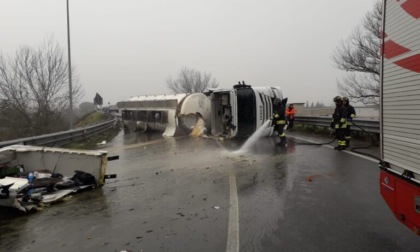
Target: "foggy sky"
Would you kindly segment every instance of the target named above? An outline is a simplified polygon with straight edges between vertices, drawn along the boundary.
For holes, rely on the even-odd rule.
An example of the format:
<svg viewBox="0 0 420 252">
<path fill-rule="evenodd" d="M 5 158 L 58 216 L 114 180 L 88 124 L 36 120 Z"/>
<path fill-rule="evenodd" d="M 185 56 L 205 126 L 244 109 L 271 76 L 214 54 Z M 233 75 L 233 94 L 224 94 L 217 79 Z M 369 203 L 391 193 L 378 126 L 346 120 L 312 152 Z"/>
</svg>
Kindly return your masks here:
<svg viewBox="0 0 420 252">
<path fill-rule="evenodd" d="M 166 86 L 166 79 L 170 76 L 176 77 L 183 66 L 211 73 L 223 88 L 230 88 L 240 80 L 255 86 L 280 86 L 290 102 L 322 102 L 329 106 L 337 93 L 336 82 L 343 73 L 334 68 L 331 57 L 340 40 L 346 38 L 361 21 L 365 14 L 373 8 L 374 0 L 205 0 L 70 0 L 70 17 L 72 65 L 76 68 L 85 93 L 83 101 L 93 102 L 96 91 L 104 98 L 104 105 L 124 100 L 136 95 L 169 94 L 170 90 Z M 66 0 L 0 0 L 0 51 L 5 55 L 13 55 L 20 45 L 39 46 L 46 37 L 54 35 L 67 54 L 67 37 Z"/>
</svg>

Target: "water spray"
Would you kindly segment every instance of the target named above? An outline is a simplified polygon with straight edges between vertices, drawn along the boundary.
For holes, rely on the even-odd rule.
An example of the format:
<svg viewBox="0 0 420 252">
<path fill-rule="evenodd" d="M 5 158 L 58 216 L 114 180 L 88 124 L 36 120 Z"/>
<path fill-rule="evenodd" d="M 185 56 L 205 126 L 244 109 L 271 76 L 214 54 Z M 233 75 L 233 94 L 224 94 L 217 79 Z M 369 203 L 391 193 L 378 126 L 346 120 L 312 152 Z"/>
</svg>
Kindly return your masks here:
<svg viewBox="0 0 420 252">
<path fill-rule="evenodd" d="M 334 137 L 331 141 L 323 143 L 318 143 L 302 142 L 298 142 L 294 141 L 287 137 L 286 136 L 287 141 L 295 144 L 306 145 L 314 145 L 318 146 L 325 145 L 333 143 L 336 139 L 336 137 Z"/>
<path fill-rule="evenodd" d="M 245 152 L 249 150 L 262 135 L 266 129 L 270 128 L 269 125 L 271 122 L 271 120 L 267 120 L 264 124 L 259 127 L 247 140 L 238 151 L 239 152 Z"/>
</svg>

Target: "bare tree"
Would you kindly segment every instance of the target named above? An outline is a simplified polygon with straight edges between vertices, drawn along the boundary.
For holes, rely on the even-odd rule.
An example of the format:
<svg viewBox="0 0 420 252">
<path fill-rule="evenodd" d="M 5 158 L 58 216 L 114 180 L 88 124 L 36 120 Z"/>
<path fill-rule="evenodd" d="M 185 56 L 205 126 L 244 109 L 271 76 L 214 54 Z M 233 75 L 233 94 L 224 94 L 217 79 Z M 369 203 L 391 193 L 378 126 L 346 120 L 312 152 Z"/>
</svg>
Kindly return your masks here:
<svg viewBox="0 0 420 252">
<path fill-rule="evenodd" d="M 183 67 L 179 73 L 178 78 L 174 79 L 171 77 L 168 78 L 166 82 L 169 89 L 170 89 L 175 93 L 199 93 L 203 92 L 207 88 L 216 88 L 219 84 L 216 79 L 212 78 L 211 74 L 206 72 L 202 73 L 196 70 Z"/>
<path fill-rule="evenodd" d="M 69 108 L 68 66 L 63 54 L 63 50 L 58 44 L 54 38 L 52 37 L 45 40 L 43 44 L 37 48 L 25 46 L 21 47 L 17 51 L 14 57 L 5 57 L 0 54 L 0 93 L 2 125 L 10 130 L 11 138 L 31 136 L 43 134 L 65 129 L 63 116 Z M 76 78 L 72 91 L 75 103 L 84 95 Z"/>
<path fill-rule="evenodd" d="M 374 6 L 373 10 L 368 12 L 364 18 L 362 24 L 356 28 L 347 40 L 342 41 L 334 52 L 333 59 L 335 65 L 338 69 L 348 71 L 347 75 L 342 81 L 338 81 L 337 87 L 340 93 L 348 97 L 353 101 L 358 102 L 362 102 L 365 104 L 377 104 L 379 95 L 379 85 L 380 45 L 380 33 L 382 18 L 382 12 L 381 1 L 377 1 Z"/>
</svg>

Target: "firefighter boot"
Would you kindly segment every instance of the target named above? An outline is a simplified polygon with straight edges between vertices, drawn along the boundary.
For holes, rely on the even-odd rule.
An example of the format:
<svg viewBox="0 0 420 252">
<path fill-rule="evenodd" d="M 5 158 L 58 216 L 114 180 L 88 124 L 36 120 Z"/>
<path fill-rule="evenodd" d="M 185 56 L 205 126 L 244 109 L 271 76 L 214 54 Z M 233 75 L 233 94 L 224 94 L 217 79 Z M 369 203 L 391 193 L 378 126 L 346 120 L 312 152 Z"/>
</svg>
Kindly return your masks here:
<svg viewBox="0 0 420 252">
<path fill-rule="evenodd" d="M 339 140 L 338 143 L 338 147 L 337 145 L 336 150 L 341 151 L 341 150 L 345 150 L 346 148 L 346 141 L 344 140 Z"/>
<path fill-rule="evenodd" d="M 285 146 L 287 142 L 286 137 L 282 137 L 281 136 L 280 141 L 277 145 L 281 146 Z"/>
<path fill-rule="evenodd" d="M 344 146 L 338 146 L 337 150 L 339 151 L 344 150 L 347 148 Z"/>
</svg>

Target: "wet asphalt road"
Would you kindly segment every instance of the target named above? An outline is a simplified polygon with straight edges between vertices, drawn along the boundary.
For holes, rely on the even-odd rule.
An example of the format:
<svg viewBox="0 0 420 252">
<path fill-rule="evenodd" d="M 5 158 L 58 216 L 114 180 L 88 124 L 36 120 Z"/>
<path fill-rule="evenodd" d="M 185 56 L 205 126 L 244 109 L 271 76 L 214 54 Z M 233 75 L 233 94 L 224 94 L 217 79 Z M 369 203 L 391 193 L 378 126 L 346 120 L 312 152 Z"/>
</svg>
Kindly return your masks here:
<svg viewBox="0 0 420 252">
<path fill-rule="evenodd" d="M 48 207 L 37 213 L 23 215 L 10 210 L 0 209 L 0 251 L 201 251 L 226 251 L 227 244 L 238 245 L 239 251 L 420 251 L 420 239 L 395 219 L 379 194 L 379 170 L 375 162 L 322 146 L 312 146 L 289 143 L 285 148 L 275 147 L 275 138 L 263 138 L 256 143 L 249 153 L 234 153 L 243 142 L 186 137 L 178 138 L 164 138 L 159 135 L 147 135 L 139 133 L 121 134 L 104 147 L 110 155 L 119 154 L 120 160 L 109 162 L 107 173 L 116 173 L 118 178 L 107 182 L 104 187 L 75 195 L 67 201 Z M 288 135 L 309 139 L 296 133 Z M 370 153 L 377 154 L 377 149 L 369 149 Z M 297 142 L 301 142 L 301 138 L 292 138 Z M 312 139 L 316 141 L 324 141 L 327 139 Z M 237 196 L 238 205 L 234 200 Z"/>
</svg>

